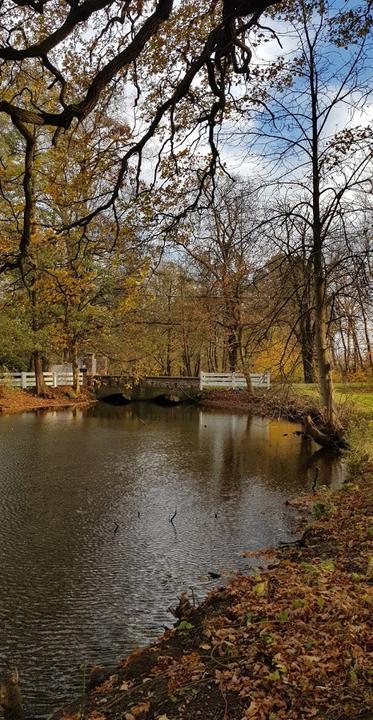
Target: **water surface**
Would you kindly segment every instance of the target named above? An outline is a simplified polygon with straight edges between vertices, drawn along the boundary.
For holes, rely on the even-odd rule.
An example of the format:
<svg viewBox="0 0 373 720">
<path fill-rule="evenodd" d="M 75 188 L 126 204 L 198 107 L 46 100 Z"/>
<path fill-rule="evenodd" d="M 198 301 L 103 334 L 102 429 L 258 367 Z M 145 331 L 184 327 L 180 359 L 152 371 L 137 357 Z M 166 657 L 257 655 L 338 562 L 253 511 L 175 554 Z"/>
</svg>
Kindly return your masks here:
<svg viewBox="0 0 373 720">
<path fill-rule="evenodd" d="M 173 619 L 167 610 L 181 591 L 193 588 L 198 600 L 214 585 L 207 573 L 247 568 L 251 561 L 241 558 L 242 549 L 254 549 L 290 539 L 294 530 L 294 512 L 284 504 L 285 499 L 311 487 L 315 464 L 320 468 L 320 482 L 339 482 L 341 465 L 324 455 L 314 456 L 315 446 L 294 433 L 299 427 L 289 423 L 190 407 L 162 408 L 150 403 L 134 403 L 120 409 L 101 404 L 85 409 L 70 409 L 0 417 L 0 662 L 7 657 L 21 668 L 26 705 L 30 716 L 44 716 L 79 691 L 81 662 L 113 663 L 134 647 L 156 637 Z M 168 520 L 176 512 L 174 526 Z"/>
</svg>

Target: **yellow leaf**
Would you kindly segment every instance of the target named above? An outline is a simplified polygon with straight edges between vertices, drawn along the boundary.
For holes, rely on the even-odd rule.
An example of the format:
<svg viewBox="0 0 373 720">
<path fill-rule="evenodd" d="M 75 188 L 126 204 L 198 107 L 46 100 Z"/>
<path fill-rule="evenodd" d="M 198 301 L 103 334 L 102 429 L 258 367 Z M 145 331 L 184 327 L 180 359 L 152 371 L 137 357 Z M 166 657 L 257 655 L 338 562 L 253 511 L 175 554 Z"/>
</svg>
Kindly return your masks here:
<svg viewBox="0 0 373 720">
<path fill-rule="evenodd" d="M 257 595 L 262 596 L 267 592 L 268 585 L 268 581 L 264 581 L 258 583 L 254 585 L 253 590 Z"/>
<path fill-rule="evenodd" d="M 132 714 L 135 718 L 140 717 L 146 717 L 150 709 L 150 703 L 148 702 L 143 702 L 136 706 L 131 707 L 131 712 Z"/>
</svg>

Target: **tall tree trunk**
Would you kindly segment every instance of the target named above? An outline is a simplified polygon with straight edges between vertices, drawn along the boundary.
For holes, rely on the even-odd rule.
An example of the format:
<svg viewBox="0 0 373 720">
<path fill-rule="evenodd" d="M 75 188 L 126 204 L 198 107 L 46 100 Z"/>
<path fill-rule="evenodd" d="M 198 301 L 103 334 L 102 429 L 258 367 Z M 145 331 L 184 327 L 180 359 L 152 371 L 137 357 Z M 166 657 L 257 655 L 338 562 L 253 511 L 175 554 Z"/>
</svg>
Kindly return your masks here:
<svg viewBox="0 0 373 720">
<path fill-rule="evenodd" d="M 238 343 L 237 334 L 235 328 L 230 327 L 228 330 L 228 336 L 227 340 L 228 344 L 228 355 L 229 371 L 233 373 L 237 371 L 238 349 Z"/>
<path fill-rule="evenodd" d="M 340 427 L 335 406 L 331 358 L 328 343 L 327 285 L 323 257 L 323 232 L 320 205 L 320 176 L 319 153 L 318 122 L 317 85 L 313 46 L 311 42 L 309 46 L 310 54 L 310 82 L 312 133 L 312 192 L 313 242 L 312 255 L 313 261 L 315 316 L 315 339 L 318 365 L 320 393 L 327 421 L 331 426 L 336 428 Z M 310 43 L 308 34 L 307 39 Z"/>
<path fill-rule="evenodd" d="M 38 276 L 37 262 L 30 252 L 30 248 L 35 226 L 35 201 L 34 172 L 36 141 L 35 131 L 30 131 L 27 126 L 17 120 L 15 125 L 26 141 L 25 162 L 23 184 L 25 201 L 23 215 L 23 228 L 21 246 L 20 268 L 23 281 L 29 295 L 32 315 L 32 328 L 35 333 L 39 330 L 39 323 L 37 301 L 37 291 L 36 287 Z M 37 395 L 45 397 L 47 390 L 43 374 L 41 354 L 39 350 L 33 350 L 33 360 Z"/>
<path fill-rule="evenodd" d="M 167 323 L 168 321 L 167 330 L 167 336 L 166 359 L 166 375 L 171 377 L 172 373 L 172 336 L 171 313 L 172 289 L 172 283 L 170 283 L 168 292 L 167 297 Z"/>
<path fill-rule="evenodd" d="M 345 340 L 344 330 L 343 328 L 341 318 L 339 321 L 339 330 L 342 343 L 343 347 L 343 360 L 344 362 L 342 371 L 342 375 L 343 379 L 346 379 L 348 372 L 348 357 L 347 348 Z M 341 367 L 342 369 L 342 364 Z"/>
<path fill-rule="evenodd" d="M 367 357 L 368 363 L 370 370 L 373 370 L 373 355 L 372 348 L 370 340 L 370 335 L 368 329 L 367 319 L 365 313 L 363 313 L 364 331 L 366 343 L 367 353 Z"/>
<path fill-rule="evenodd" d="M 199 351 L 196 355 L 194 362 L 194 376 L 199 376 L 200 370 L 201 354 Z"/>
<path fill-rule="evenodd" d="M 71 352 L 72 371 L 73 377 L 73 387 L 74 391 L 78 394 L 80 393 L 80 374 L 79 369 L 80 371 L 78 360 L 78 345 L 76 339 L 74 338 L 72 343 Z"/>
<path fill-rule="evenodd" d="M 370 370 L 373 370 L 373 358 L 370 334 L 368 327 L 367 319 L 363 301 L 362 299 L 360 287 L 358 287 L 359 300 L 363 322 L 365 339 L 367 352 L 367 359 Z"/>
<path fill-rule="evenodd" d="M 35 376 L 36 388 L 36 394 L 42 397 L 47 394 L 47 388 L 44 377 L 42 366 L 42 359 L 41 354 L 39 350 L 35 350 L 33 353 L 33 359 Z"/>
<path fill-rule="evenodd" d="M 315 383 L 314 368 L 314 330 L 312 323 L 311 314 L 309 310 L 303 311 L 301 307 L 301 317 L 299 325 L 298 337 L 298 341 L 301 347 L 301 354 L 303 370 L 304 380 L 305 383 Z"/>
<path fill-rule="evenodd" d="M 172 347 L 172 342 L 171 329 L 169 325 L 167 332 L 167 337 L 166 358 L 166 376 L 171 376 L 172 374 L 172 359 L 171 355 Z"/>
<path fill-rule="evenodd" d="M 314 252 L 314 263 L 315 275 L 314 280 L 315 302 L 315 335 L 318 364 L 320 392 L 322 404 L 325 409 L 327 422 L 332 426 L 339 427 L 339 423 L 335 407 L 331 359 L 327 331 L 328 320 L 327 315 L 326 290 L 326 283 L 323 270 L 321 249 L 317 243 Z"/>
<path fill-rule="evenodd" d="M 361 369 L 363 370 L 364 368 L 364 362 L 360 348 L 359 341 L 357 336 L 356 327 L 354 327 L 352 332 L 354 349 L 355 361 L 355 365 L 359 364 Z"/>
<path fill-rule="evenodd" d="M 245 359 L 242 347 L 241 339 L 239 345 L 240 356 L 242 371 L 246 381 L 247 390 L 250 395 L 253 395 L 254 393 L 251 377 L 250 370 L 249 362 Z"/>
<path fill-rule="evenodd" d="M 302 347 L 302 360 L 304 380 L 305 384 L 310 384 L 315 382 L 314 374 L 313 361 L 313 347 Z"/>
</svg>

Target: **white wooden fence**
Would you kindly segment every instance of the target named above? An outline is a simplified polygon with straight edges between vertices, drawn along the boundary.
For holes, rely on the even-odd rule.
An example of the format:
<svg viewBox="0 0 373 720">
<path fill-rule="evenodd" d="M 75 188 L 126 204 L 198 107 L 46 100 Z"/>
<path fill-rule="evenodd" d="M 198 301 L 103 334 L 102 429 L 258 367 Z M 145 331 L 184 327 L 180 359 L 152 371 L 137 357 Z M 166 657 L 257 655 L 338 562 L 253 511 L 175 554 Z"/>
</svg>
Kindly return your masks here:
<svg viewBox="0 0 373 720">
<path fill-rule="evenodd" d="M 24 389 L 30 388 L 36 386 L 35 373 L 33 372 L 20 372 L 16 373 L 6 373 L 0 374 L 0 385 L 6 385 L 14 387 L 18 387 Z M 51 387 L 64 386 L 73 386 L 73 372 L 44 372 L 43 374 L 46 385 Z M 79 381 L 81 385 L 83 381 L 83 373 L 79 373 Z"/>
<path fill-rule="evenodd" d="M 210 373 L 200 372 L 200 389 L 208 388 L 223 389 L 230 389 L 247 388 L 246 378 L 242 375 L 237 373 Z M 269 371 L 264 373 L 260 373 L 250 374 L 251 382 L 253 387 L 261 387 L 270 388 L 270 375 Z"/>
</svg>

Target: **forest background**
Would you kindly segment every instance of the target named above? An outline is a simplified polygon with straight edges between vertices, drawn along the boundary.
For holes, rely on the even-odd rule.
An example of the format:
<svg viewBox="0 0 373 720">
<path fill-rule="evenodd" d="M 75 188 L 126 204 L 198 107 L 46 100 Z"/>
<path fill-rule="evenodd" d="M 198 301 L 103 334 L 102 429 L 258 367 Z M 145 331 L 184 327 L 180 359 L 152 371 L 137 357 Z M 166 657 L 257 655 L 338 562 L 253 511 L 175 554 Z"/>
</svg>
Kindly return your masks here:
<svg viewBox="0 0 373 720">
<path fill-rule="evenodd" d="M 199 371 L 270 371 L 274 380 L 320 382 L 321 398 L 330 422 L 336 424 L 332 378 L 365 381 L 373 370 L 372 344 L 371 239 L 372 200 L 371 3 L 308 1 L 278 3 L 224 2 L 86 0 L 82 3 L 59 0 L 6 0 L 1 8 L 0 87 L 0 271 L 0 364 L 3 371 L 35 368 L 40 394 L 44 391 L 41 371 L 53 362 L 71 361 L 76 373 L 80 357 L 93 352 L 108 356 L 112 373 L 172 375 L 198 375 Z"/>
</svg>

